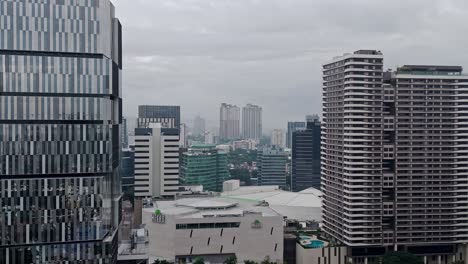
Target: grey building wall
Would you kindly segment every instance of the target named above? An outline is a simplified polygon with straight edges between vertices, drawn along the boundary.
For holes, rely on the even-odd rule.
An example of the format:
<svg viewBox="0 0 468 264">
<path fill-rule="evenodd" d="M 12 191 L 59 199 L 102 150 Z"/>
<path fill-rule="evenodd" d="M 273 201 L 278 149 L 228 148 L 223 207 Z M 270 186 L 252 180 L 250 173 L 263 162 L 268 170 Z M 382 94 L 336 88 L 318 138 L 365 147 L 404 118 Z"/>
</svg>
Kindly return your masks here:
<svg viewBox="0 0 468 264">
<path fill-rule="evenodd" d="M 175 128 L 179 129 L 181 123 L 180 110 L 180 106 L 151 105 L 140 105 L 138 109 L 138 127 L 142 128 L 149 127 L 149 123 L 161 123 L 162 126 L 166 128 Z"/>
<path fill-rule="evenodd" d="M 305 129 L 306 125 L 306 123 L 304 122 L 288 122 L 287 132 L 286 139 L 286 146 L 287 148 L 291 148 L 292 146 L 292 136 L 293 132 L 301 129 Z"/>
<path fill-rule="evenodd" d="M 291 176 L 291 183 L 292 191 L 297 192 L 312 187 L 320 189 L 321 176 L 320 172 L 321 162 L 320 158 L 321 156 L 321 124 L 318 118 L 307 122 L 307 129 L 293 132 L 292 143 Z"/>
<path fill-rule="evenodd" d="M 121 90 L 120 75 L 122 68 L 121 37 L 121 25 L 114 15 L 114 8 L 109 0 L 87 1 L 66 1 L 0 0 L 0 113 L 0 220 L 0 263 L 65 263 L 89 261 L 116 262 L 117 230 L 120 217 L 120 180 L 119 176 L 121 133 Z"/>
<path fill-rule="evenodd" d="M 266 147 L 258 151 L 258 186 L 277 185 L 282 188 L 286 188 L 286 165 L 288 161 L 288 156 L 283 149 L 277 146 L 273 146 L 269 147 Z"/>
</svg>

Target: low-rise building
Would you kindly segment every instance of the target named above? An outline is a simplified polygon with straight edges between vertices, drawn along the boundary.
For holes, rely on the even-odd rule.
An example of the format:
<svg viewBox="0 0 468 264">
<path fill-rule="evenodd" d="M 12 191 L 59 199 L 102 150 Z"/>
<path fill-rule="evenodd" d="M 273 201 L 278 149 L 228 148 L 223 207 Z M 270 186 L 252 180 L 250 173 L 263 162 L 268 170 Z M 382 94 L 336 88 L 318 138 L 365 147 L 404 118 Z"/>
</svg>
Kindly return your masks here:
<svg viewBox="0 0 468 264">
<path fill-rule="evenodd" d="M 206 263 L 221 263 L 229 257 L 236 256 L 240 264 L 247 259 L 259 262 L 268 257 L 273 261 L 281 263 L 283 259 L 283 216 L 267 206 L 256 206 L 249 203 L 245 203 L 223 197 L 213 197 L 209 198 L 189 198 L 172 201 L 156 201 L 154 207 L 144 209 L 143 220 L 149 232 L 149 245 L 148 250 L 151 264 L 154 259 L 165 259 L 181 263 L 190 263 L 197 257 L 203 258 Z"/>
<path fill-rule="evenodd" d="M 258 140 L 248 139 L 246 139 L 242 140 L 232 141 L 232 149 L 235 150 L 241 149 L 248 150 L 253 150 L 257 149 L 258 144 L 259 144 Z"/>
</svg>

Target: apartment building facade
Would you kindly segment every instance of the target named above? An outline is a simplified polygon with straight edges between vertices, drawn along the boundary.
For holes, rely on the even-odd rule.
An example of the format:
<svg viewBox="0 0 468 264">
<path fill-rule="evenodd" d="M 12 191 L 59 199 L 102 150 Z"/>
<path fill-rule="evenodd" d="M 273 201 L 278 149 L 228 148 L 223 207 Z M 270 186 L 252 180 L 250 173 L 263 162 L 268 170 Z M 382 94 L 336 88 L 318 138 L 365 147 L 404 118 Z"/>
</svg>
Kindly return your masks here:
<svg viewBox="0 0 468 264">
<path fill-rule="evenodd" d="M 465 258 L 468 235 L 468 174 L 467 165 L 468 149 L 465 144 L 468 134 L 467 118 L 468 102 L 468 76 L 462 73 L 462 68 L 458 66 L 405 65 L 392 72 L 383 72 L 383 53 L 373 50 L 361 50 L 334 59 L 323 66 L 322 178 L 322 189 L 324 194 L 323 213 L 323 229 L 329 236 L 350 247 L 351 255 L 358 263 L 392 250 L 407 251 L 423 256 L 426 263 L 448 263 Z"/>
</svg>

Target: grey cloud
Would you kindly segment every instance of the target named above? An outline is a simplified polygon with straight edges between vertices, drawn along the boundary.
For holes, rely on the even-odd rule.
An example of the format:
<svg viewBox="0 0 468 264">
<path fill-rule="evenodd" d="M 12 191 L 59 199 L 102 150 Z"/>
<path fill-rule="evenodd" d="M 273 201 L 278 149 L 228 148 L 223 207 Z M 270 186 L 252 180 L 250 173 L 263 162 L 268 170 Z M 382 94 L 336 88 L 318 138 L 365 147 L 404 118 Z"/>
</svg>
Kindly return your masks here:
<svg viewBox="0 0 468 264">
<path fill-rule="evenodd" d="M 424 63 L 468 65 L 468 54 L 464 52 L 468 42 L 467 31 L 468 1 L 463 0 L 238 0 L 113 0 L 124 28 L 124 109 L 127 115 L 136 116 L 137 104 L 181 104 L 183 117 L 189 119 L 200 113 L 216 125 L 219 104 L 224 101 L 241 105 L 251 102 L 263 105 L 265 125 L 268 129 L 285 127 L 285 121 L 292 119 L 302 119 L 307 114 L 321 112 L 321 64 L 334 56 L 362 48 L 374 48 L 384 51 L 386 67 L 390 68 L 407 63 Z"/>
</svg>

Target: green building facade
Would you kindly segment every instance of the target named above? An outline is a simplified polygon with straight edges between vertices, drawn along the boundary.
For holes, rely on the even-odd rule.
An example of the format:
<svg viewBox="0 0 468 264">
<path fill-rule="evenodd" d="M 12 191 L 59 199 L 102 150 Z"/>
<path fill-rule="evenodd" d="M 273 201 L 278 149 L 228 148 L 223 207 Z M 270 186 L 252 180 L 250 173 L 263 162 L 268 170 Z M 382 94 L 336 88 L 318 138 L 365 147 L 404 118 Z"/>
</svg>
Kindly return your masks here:
<svg viewBox="0 0 468 264">
<path fill-rule="evenodd" d="M 180 178 L 181 184 L 188 185 L 203 185 L 203 189 L 206 191 L 211 191 L 222 192 L 222 185 L 224 181 L 229 179 L 230 177 L 228 165 L 227 153 L 217 150 L 215 145 L 194 145 L 181 155 L 180 170 Z"/>
</svg>

